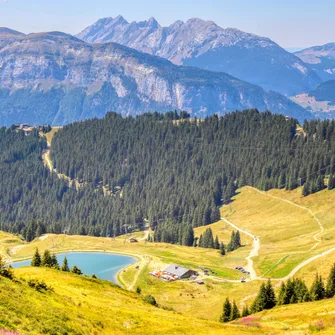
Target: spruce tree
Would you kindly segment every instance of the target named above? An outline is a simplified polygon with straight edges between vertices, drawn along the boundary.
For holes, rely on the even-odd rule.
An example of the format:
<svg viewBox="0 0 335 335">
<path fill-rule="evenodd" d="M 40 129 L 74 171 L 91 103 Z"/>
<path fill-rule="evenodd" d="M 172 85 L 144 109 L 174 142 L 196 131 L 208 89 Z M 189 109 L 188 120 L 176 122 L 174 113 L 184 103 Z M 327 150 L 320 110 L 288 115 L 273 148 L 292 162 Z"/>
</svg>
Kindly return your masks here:
<svg viewBox="0 0 335 335">
<path fill-rule="evenodd" d="M 249 309 L 247 305 L 244 305 L 242 312 L 242 317 L 245 317 L 250 315 Z"/>
<path fill-rule="evenodd" d="M 67 257 L 65 257 L 63 261 L 62 268 L 61 266 L 61 271 L 68 272 L 70 272 L 70 269 L 68 263 Z"/>
<path fill-rule="evenodd" d="M 310 292 L 310 296 L 312 301 L 316 301 L 321 300 L 325 298 L 325 291 L 324 284 L 322 278 L 322 277 L 317 274 L 316 275 L 315 279 L 311 287 Z"/>
<path fill-rule="evenodd" d="M 50 250 L 45 250 L 43 254 L 41 265 L 42 266 L 47 267 L 51 267 L 53 266 L 53 262 L 52 257 L 49 251 Z"/>
<path fill-rule="evenodd" d="M 203 247 L 203 236 L 201 233 L 199 240 L 198 247 Z"/>
<path fill-rule="evenodd" d="M 78 275 L 82 275 L 82 272 L 75 264 L 71 270 L 71 272 Z"/>
<path fill-rule="evenodd" d="M 194 242 L 194 233 L 193 229 L 190 225 L 188 226 L 187 226 L 184 232 L 183 237 L 182 244 L 185 246 L 192 246 Z"/>
<path fill-rule="evenodd" d="M 302 189 L 302 195 L 304 196 L 308 196 L 310 193 L 310 187 L 308 182 L 305 182 Z"/>
<path fill-rule="evenodd" d="M 333 174 L 330 174 L 328 181 L 328 190 L 331 190 L 335 188 L 335 178 Z"/>
<path fill-rule="evenodd" d="M 51 255 L 51 267 L 52 267 L 59 270 L 59 266 L 57 258 L 55 254 Z"/>
<path fill-rule="evenodd" d="M 282 305 L 286 304 L 285 300 L 286 296 L 286 286 L 284 282 L 282 282 L 281 285 L 278 297 L 277 304 L 278 305 Z"/>
<path fill-rule="evenodd" d="M 40 267 L 42 262 L 41 257 L 39 253 L 39 251 L 37 247 L 34 254 L 34 255 L 31 262 L 31 266 L 36 267 Z"/>
<path fill-rule="evenodd" d="M 266 292 L 266 302 L 264 308 L 265 309 L 272 309 L 276 304 L 276 299 L 274 290 L 271 283 L 270 278 L 267 283 L 265 288 Z"/>
<path fill-rule="evenodd" d="M 240 318 L 240 313 L 235 301 L 234 299 L 231 310 L 230 321 L 236 320 L 236 319 Z"/>
<path fill-rule="evenodd" d="M 225 246 L 223 242 L 221 242 L 220 247 L 220 253 L 221 255 L 225 255 L 226 253 Z"/>
<path fill-rule="evenodd" d="M 220 249 L 220 245 L 219 240 L 217 235 L 214 242 L 214 248 L 216 249 Z"/>
<path fill-rule="evenodd" d="M 220 317 L 220 319 L 219 321 L 223 323 L 229 322 L 230 320 L 232 310 L 232 306 L 229 300 L 229 298 L 226 298 L 226 299 L 223 306 L 223 311 Z"/>
<path fill-rule="evenodd" d="M 238 230 L 235 234 L 234 243 L 234 249 L 236 250 L 237 248 L 241 247 L 241 244 L 240 233 Z"/>
<path fill-rule="evenodd" d="M 330 272 L 327 283 L 326 290 L 326 296 L 329 298 L 331 298 L 335 296 L 335 264 L 333 264 L 333 265 Z"/>
<path fill-rule="evenodd" d="M 263 283 L 262 283 L 259 290 L 258 294 L 251 308 L 253 314 L 261 311 L 265 308 L 267 301 L 267 294 L 266 285 Z"/>
</svg>

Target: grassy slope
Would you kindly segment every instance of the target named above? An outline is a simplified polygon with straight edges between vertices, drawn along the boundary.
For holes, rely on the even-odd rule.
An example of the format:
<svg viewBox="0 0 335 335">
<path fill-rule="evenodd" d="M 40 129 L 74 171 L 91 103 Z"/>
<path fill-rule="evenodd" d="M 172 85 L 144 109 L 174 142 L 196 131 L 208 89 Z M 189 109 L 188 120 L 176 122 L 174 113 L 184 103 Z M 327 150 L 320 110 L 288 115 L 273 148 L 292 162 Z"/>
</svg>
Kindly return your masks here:
<svg viewBox="0 0 335 335">
<path fill-rule="evenodd" d="M 0 242 L 3 251 L 10 249 L 11 256 L 15 259 L 30 257 L 37 246 L 42 252 L 46 247 L 55 252 L 70 250 L 94 250 L 135 254 L 140 258 L 140 269 L 130 266 L 120 274 L 120 280 L 128 289 L 135 290 L 139 285 L 145 294 L 152 293 L 161 304 L 172 307 L 177 311 L 192 316 L 217 320 L 221 311 L 223 299 L 228 296 L 242 306 L 244 298 L 257 292 L 260 282 L 242 283 L 219 282 L 206 278 L 206 285 L 202 286 L 189 281 L 165 283 L 150 276 L 149 271 L 163 268 L 169 263 L 178 263 L 198 270 L 200 266 L 210 268 L 223 278 L 238 279 L 242 275 L 233 269 L 237 265 L 245 266 L 245 257 L 249 254 L 251 241 L 242 233 L 242 241 L 246 246 L 222 258 L 216 250 L 203 249 L 156 243 L 146 243 L 142 241 L 136 244 L 131 244 L 125 241 L 125 237 L 119 237 L 114 241 L 109 238 L 99 238 L 83 236 L 48 235 L 29 244 L 17 245 L 19 242 L 4 244 Z M 260 256 L 255 259 L 255 267 L 259 274 L 268 272 L 266 276 L 279 277 L 286 275 L 300 261 L 334 246 L 334 231 L 335 211 L 334 207 L 335 191 L 323 191 L 302 199 L 300 190 L 289 192 L 282 190 L 273 190 L 268 193 L 310 208 L 321 221 L 325 228 L 324 234 L 320 235 L 322 241 L 315 249 L 310 250 L 316 243 L 313 237 L 319 230 L 317 223 L 308 212 L 281 200 L 271 198 L 247 187 L 240 190 L 233 203 L 233 212 L 227 207 L 222 207 L 222 214 L 237 225 L 246 228 L 261 238 Z M 328 274 L 331 263 L 335 262 L 335 252 L 306 266 L 296 275 L 305 277 L 310 284 L 317 270 L 324 275 Z M 210 226 L 222 241 L 228 242 L 232 229 L 221 221 Z M 207 227 L 200 227 L 195 230 L 195 235 L 199 236 Z M 252 298 L 246 301 L 252 303 Z M 142 233 L 137 233 L 139 238 Z"/>
<path fill-rule="evenodd" d="M 303 198 L 300 189 L 289 192 L 282 190 L 274 190 L 267 192 L 267 194 L 289 200 L 301 206 L 308 207 L 320 220 L 325 229 L 324 233 L 319 235 L 322 241 L 313 249 L 316 244 L 314 237 L 316 233 L 320 232 L 320 228 L 318 224 L 309 212 L 279 199 L 274 199 L 251 188 L 245 186 L 234 199 L 233 206 L 233 212 L 231 213 L 228 206 L 222 207 L 222 215 L 238 226 L 247 230 L 260 237 L 261 243 L 260 255 L 255 260 L 255 268 L 259 275 L 265 274 L 270 277 L 276 278 L 285 276 L 298 264 L 305 259 L 318 254 L 332 247 L 334 243 L 335 232 L 334 218 L 335 220 L 335 209 L 333 205 L 335 198 L 335 191 L 331 191 L 325 190 L 316 194 Z"/>
<path fill-rule="evenodd" d="M 143 302 L 139 295 L 119 288 L 106 281 L 99 281 L 54 270 L 29 267 L 15 270 L 16 277 L 21 279 L 19 283 L 14 283 L 4 278 L 0 278 L 0 328 L 18 330 L 20 334 L 98 334 L 210 334 L 290 334 L 295 335 L 311 334 L 316 325 L 322 322 L 323 328 L 318 334 L 333 334 L 335 327 L 334 311 L 335 307 L 335 299 L 303 304 L 284 306 L 268 311 L 264 311 L 248 318 L 249 322 L 239 320 L 227 325 L 223 325 L 218 323 L 181 315 L 175 312 L 153 307 Z M 40 293 L 29 287 L 21 278 L 28 279 L 36 278 L 44 281 L 54 288 L 54 292 Z M 181 302 L 186 297 L 180 297 Z M 214 308 L 210 304 L 208 308 Z"/>
<path fill-rule="evenodd" d="M 335 320 L 334 316 L 335 306 L 335 299 L 329 299 L 316 302 L 282 306 L 273 309 L 268 311 L 264 311 L 250 317 L 252 323 L 260 324 L 262 328 L 272 328 L 274 330 L 278 331 L 282 334 L 292 334 L 299 335 L 312 334 L 333 335 L 335 330 Z M 244 324 L 243 320 L 239 320 L 234 324 Z"/>
<path fill-rule="evenodd" d="M 14 283 L 6 279 L 0 278 L 0 328 L 19 330 L 20 334 L 100 334 L 191 334 L 257 334 L 256 330 L 248 329 L 239 326 L 229 325 L 182 316 L 172 311 L 167 311 L 144 303 L 139 295 L 119 288 L 106 281 L 98 281 L 50 269 L 28 268 L 23 268 L 15 271 L 16 276 L 27 280 L 33 278 L 41 279 L 54 288 L 54 292 L 40 293 L 31 288 L 23 281 L 19 283 Z"/>
</svg>

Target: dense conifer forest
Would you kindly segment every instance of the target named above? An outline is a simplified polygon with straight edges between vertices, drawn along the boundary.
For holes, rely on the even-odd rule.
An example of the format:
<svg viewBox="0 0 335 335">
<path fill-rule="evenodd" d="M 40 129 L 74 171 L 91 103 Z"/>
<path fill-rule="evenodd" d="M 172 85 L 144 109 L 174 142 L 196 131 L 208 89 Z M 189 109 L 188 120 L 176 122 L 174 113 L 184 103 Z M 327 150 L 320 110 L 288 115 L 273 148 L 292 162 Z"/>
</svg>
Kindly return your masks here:
<svg viewBox="0 0 335 335">
<path fill-rule="evenodd" d="M 219 206 L 228 202 L 239 186 L 250 185 L 266 190 L 273 188 L 293 189 L 305 184 L 303 191 L 306 196 L 324 188 L 324 176 L 333 175 L 335 170 L 335 121 L 312 121 L 303 125 L 304 131 L 297 131 L 297 121 L 280 115 L 249 110 L 242 112 L 236 112 L 220 117 L 214 115 L 203 120 L 189 119 L 188 113 L 146 114 L 133 118 L 125 118 L 115 113 L 108 113 L 104 119 L 94 119 L 69 125 L 57 133 L 52 141 L 51 156 L 57 171 L 80 183 L 81 187 L 77 189 L 46 169 L 41 158 L 47 142 L 35 132 L 26 137 L 22 131 L 2 128 L 0 132 L 0 166 L 2 191 L 0 195 L 0 229 L 22 234 L 29 240 L 44 232 L 87 234 L 99 236 L 114 236 L 149 223 L 152 227 L 161 226 L 160 235 L 172 242 L 190 245 L 192 238 L 191 228 L 215 222 L 220 218 Z M 171 231 L 178 232 L 171 237 Z"/>
</svg>

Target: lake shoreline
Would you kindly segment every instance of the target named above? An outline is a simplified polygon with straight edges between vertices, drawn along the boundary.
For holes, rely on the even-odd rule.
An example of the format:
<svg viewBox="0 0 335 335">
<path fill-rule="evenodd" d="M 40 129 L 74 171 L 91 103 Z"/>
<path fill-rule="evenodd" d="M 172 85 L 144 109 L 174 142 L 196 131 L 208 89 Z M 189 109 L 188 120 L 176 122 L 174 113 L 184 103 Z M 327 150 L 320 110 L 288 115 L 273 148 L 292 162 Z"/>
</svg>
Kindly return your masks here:
<svg viewBox="0 0 335 335">
<path fill-rule="evenodd" d="M 132 258 L 132 263 L 128 264 L 121 268 L 113 275 L 113 280 L 115 281 L 109 280 L 109 281 L 121 287 L 126 289 L 125 285 L 120 276 L 123 271 L 132 266 L 133 266 L 143 260 L 143 256 L 136 254 L 124 252 L 111 251 L 101 250 L 79 250 L 69 249 L 65 249 L 63 250 L 56 250 L 58 251 L 53 253 L 51 250 L 51 253 L 59 256 L 62 255 L 70 253 L 73 254 L 77 253 L 80 254 L 80 253 L 84 254 L 86 253 L 91 254 L 112 255 L 125 256 L 131 258 Z M 18 263 L 28 261 L 32 259 L 32 257 L 26 257 L 18 259 L 14 260 L 12 258 L 9 264 L 12 265 L 15 263 Z M 103 279 L 101 280 L 105 280 L 107 279 Z"/>
</svg>

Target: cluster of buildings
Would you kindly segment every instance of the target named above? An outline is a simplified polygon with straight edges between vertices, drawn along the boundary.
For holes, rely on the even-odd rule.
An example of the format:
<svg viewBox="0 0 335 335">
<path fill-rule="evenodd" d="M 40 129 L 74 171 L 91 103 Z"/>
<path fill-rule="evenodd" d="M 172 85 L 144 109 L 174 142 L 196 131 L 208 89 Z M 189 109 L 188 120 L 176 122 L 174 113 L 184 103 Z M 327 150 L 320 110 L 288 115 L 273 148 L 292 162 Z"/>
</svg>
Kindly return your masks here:
<svg viewBox="0 0 335 335">
<path fill-rule="evenodd" d="M 154 271 L 150 273 L 150 275 L 168 282 L 189 278 L 196 279 L 198 275 L 198 273 L 197 272 L 190 269 L 185 268 L 181 266 L 173 264 L 171 264 L 165 269 L 161 271 Z"/>
</svg>

